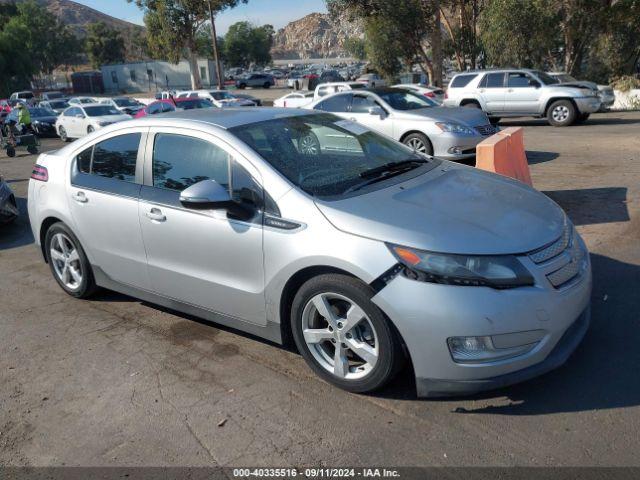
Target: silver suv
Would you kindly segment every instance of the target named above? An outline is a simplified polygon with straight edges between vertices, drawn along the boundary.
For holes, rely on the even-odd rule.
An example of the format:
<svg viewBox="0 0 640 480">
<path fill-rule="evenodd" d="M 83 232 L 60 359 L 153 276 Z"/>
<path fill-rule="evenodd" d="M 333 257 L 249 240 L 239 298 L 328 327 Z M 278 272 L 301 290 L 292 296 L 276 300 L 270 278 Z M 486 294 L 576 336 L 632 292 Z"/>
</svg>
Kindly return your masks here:
<svg viewBox="0 0 640 480">
<path fill-rule="evenodd" d="M 592 89 L 562 84 L 552 77 L 541 71 L 524 69 L 506 69 L 500 70 L 466 72 L 454 76 L 449 84 L 445 106 L 459 106 L 482 109 L 495 121 L 505 117 L 515 117 L 530 116 L 538 118 L 546 117 L 551 125 L 560 127 L 586 121 L 590 114 L 599 110 L 601 101 Z"/>
</svg>

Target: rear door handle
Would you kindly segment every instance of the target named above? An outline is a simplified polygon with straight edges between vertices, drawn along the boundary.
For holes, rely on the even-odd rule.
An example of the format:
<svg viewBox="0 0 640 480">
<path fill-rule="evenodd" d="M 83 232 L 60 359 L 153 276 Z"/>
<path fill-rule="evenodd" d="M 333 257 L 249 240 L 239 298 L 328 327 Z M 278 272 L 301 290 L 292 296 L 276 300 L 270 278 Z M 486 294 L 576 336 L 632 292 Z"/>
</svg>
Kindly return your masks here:
<svg viewBox="0 0 640 480">
<path fill-rule="evenodd" d="M 88 201 L 88 199 L 83 191 L 78 191 L 73 195 L 73 199 L 77 202 L 82 203 L 87 203 Z"/>
<path fill-rule="evenodd" d="M 164 222 L 166 219 L 166 217 L 159 208 L 151 208 L 151 210 L 147 212 L 146 211 L 146 216 L 153 221 Z"/>
</svg>

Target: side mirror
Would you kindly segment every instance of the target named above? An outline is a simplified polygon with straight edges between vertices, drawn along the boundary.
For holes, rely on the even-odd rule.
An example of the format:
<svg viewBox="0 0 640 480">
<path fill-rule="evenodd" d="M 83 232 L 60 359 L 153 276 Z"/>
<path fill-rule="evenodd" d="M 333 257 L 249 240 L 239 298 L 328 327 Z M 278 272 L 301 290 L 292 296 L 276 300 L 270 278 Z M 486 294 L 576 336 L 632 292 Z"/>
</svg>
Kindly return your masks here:
<svg viewBox="0 0 640 480">
<path fill-rule="evenodd" d="M 231 206 L 233 202 L 228 190 L 214 180 L 203 180 L 192 185 L 180 193 L 180 201 L 185 207 L 193 209 L 227 209 Z"/>
<path fill-rule="evenodd" d="M 75 117 L 78 118 L 82 119 L 86 117 L 81 113 L 77 114 L 76 113 Z"/>
<path fill-rule="evenodd" d="M 386 113 L 381 107 L 377 106 L 373 106 L 368 108 L 368 113 L 373 116 L 378 116 L 382 119 L 386 118 Z"/>
</svg>

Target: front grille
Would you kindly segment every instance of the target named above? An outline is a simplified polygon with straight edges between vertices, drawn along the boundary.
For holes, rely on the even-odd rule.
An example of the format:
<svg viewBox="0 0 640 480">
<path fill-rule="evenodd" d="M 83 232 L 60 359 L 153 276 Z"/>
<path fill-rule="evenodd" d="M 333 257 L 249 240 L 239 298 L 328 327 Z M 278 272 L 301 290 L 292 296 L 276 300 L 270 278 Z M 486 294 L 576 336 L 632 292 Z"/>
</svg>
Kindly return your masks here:
<svg viewBox="0 0 640 480">
<path fill-rule="evenodd" d="M 547 275 L 549 282 L 556 288 L 560 288 L 576 277 L 582 270 L 585 258 L 585 253 L 575 241 L 568 251 L 571 259 L 563 267 Z"/>
<path fill-rule="evenodd" d="M 538 264 L 543 263 L 561 254 L 567 247 L 571 239 L 571 224 L 566 223 L 560 238 L 548 245 L 529 254 L 529 256 L 534 263 Z"/>
<path fill-rule="evenodd" d="M 497 132 L 497 128 L 490 124 L 486 124 L 488 125 L 476 126 L 475 128 L 477 132 L 484 136 L 487 136 L 495 134 Z"/>
</svg>

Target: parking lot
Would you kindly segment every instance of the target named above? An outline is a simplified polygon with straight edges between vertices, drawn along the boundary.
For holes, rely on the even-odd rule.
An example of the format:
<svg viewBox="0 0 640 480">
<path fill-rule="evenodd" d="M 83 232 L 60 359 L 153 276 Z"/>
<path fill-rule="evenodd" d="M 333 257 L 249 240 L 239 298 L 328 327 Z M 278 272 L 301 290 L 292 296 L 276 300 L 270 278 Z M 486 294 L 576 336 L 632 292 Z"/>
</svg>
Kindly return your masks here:
<svg viewBox="0 0 640 480">
<path fill-rule="evenodd" d="M 639 465 L 640 404 L 640 112 L 594 114 L 585 125 L 563 128 L 549 127 L 544 120 L 507 121 L 502 126 L 523 126 L 534 186 L 551 197 L 565 209 L 590 248 L 593 268 L 592 326 L 580 347 L 565 366 L 540 378 L 502 390 L 468 398 L 437 400 L 417 400 L 409 370 L 376 395 L 353 395 L 329 386 L 313 374 L 298 354 L 259 339 L 163 309 L 119 294 L 104 291 L 90 301 L 75 300 L 61 291 L 33 242 L 26 211 L 27 182 L 36 157 L 20 151 L 13 160 L 0 152 L 0 171 L 16 193 L 22 215 L 13 225 L 0 227 L 0 452 L 0 465 L 210 465 L 257 466 L 313 465 L 350 466 L 395 465 L 474 466 Z M 42 150 L 58 149 L 62 144 L 58 139 L 44 139 Z"/>
</svg>

